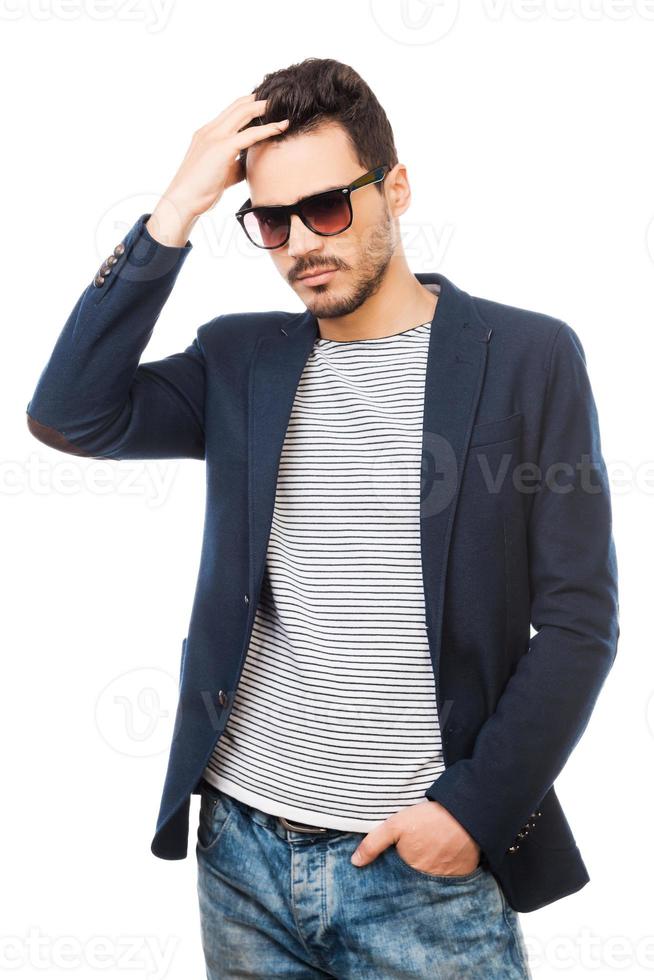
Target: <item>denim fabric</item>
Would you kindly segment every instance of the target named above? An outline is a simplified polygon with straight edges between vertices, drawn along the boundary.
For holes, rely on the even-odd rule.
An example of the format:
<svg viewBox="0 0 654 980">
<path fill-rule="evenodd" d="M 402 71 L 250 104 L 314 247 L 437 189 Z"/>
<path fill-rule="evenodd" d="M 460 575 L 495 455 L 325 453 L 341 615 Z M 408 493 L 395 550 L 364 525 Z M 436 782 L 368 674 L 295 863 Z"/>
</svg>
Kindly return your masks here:
<svg viewBox="0 0 654 980">
<path fill-rule="evenodd" d="M 392 844 L 367 866 L 357 869 L 349 860 L 364 833 L 333 830 L 315 835 L 285 829 L 277 818 L 236 799 L 202 781 L 196 846 L 197 880 L 202 940 L 208 980 L 335 977 L 350 980 L 398 980 L 407 978 L 440 978 L 444 980 L 532 980 L 518 914 L 509 906 L 494 875 L 483 863 L 466 875 L 440 876 L 423 873 L 406 864 Z"/>
</svg>

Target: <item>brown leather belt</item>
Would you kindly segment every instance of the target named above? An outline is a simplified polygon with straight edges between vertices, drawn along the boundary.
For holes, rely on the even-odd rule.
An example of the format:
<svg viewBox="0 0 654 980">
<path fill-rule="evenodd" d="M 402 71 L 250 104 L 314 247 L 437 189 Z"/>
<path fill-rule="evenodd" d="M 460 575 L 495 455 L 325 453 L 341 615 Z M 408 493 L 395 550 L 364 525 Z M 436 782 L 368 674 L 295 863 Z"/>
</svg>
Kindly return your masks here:
<svg viewBox="0 0 654 980">
<path fill-rule="evenodd" d="M 278 818 L 282 825 L 289 830 L 310 833 L 327 832 L 329 828 L 320 827 L 308 824 L 302 824 L 291 821 L 284 817 L 280 816 Z"/>
</svg>

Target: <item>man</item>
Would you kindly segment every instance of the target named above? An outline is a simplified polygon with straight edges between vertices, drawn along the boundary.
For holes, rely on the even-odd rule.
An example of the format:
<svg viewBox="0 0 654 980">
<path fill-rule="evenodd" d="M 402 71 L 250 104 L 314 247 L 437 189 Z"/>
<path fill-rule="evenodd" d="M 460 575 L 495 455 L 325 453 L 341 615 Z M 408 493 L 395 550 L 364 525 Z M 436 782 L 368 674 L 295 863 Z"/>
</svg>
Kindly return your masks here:
<svg viewBox="0 0 654 980">
<path fill-rule="evenodd" d="M 201 795 L 196 848 L 203 945 L 209 977 L 530 977 L 517 911 L 531 911 L 577 890 L 591 880 L 552 784 L 584 731 L 616 652 L 618 636 L 617 572 L 607 475 L 583 348 L 571 326 L 550 316 L 471 296 L 440 273 L 412 273 L 403 254 L 399 223 L 411 200 L 406 168 L 398 160 L 390 125 L 374 94 L 352 68 L 329 59 L 309 59 L 273 74 L 195 134 L 185 158 L 154 211 L 140 217 L 80 296 L 28 403 L 28 427 L 39 440 L 69 453 L 111 459 L 191 457 L 207 461 L 207 505 L 201 566 L 188 634 L 182 645 L 179 706 L 152 853 L 171 860 L 186 857 L 191 793 Z M 160 361 L 139 361 L 190 248 L 190 230 L 230 186 L 246 178 L 251 194 L 236 216 L 254 247 L 266 250 L 306 311 L 224 314 L 201 326 L 189 347 Z"/>
</svg>

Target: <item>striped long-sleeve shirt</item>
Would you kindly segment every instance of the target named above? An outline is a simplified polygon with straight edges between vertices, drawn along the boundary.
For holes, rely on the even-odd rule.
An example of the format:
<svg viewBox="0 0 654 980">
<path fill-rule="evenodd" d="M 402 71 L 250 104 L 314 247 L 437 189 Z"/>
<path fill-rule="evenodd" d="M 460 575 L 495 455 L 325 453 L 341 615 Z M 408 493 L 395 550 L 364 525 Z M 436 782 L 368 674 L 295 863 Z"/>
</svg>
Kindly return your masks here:
<svg viewBox="0 0 654 980">
<path fill-rule="evenodd" d="M 426 629 L 420 543 L 421 440 L 425 374 L 431 322 L 386 337 L 349 341 L 316 338 L 299 382 L 281 454 L 272 524 L 262 588 L 248 649 L 230 717 L 205 770 L 204 777 L 225 792 L 270 813 L 301 822 L 365 833 L 400 808 L 422 801 L 425 790 L 444 768 L 432 666 Z"/>
</svg>

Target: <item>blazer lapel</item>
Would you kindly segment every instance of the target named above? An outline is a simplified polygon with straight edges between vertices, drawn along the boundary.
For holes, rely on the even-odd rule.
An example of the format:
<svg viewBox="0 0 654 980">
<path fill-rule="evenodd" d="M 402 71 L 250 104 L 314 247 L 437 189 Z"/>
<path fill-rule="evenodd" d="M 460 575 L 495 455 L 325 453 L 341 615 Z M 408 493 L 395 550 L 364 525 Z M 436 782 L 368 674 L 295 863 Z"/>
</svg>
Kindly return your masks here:
<svg viewBox="0 0 654 980">
<path fill-rule="evenodd" d="M 279 461 L 297 387 L 304 367 L 318 332 L 318 321 L 307 311 L 278 329 L 278 333 L 260 339 L 253 354 L 250 376 L 249 401 L 250 434 L 248 460 L 249 493 L 250 571 L 250 594 L 253 601 L 250 611 L 252 615 L 262 580 L 274 507 Z"/>
<path fill-rule="evenodd" d="M 416 277 L 423 285 L 440 284 L 440 293 L 431 329 L 426 371 L 423 428 L 421 496 L 421 550 L 427 626 L 434 674 L 437 682 L 441 643 L 443 610 L 449 548 L 454 518 L 472 430 L 484 380 L 488 344 L 492 332 L 478 315 L 470 296 L 441 274 L 417 273 Z M 443 710 L 437 686 L 439 716 L 443 717 Z"/>
<path fill-rule="evenodd" d="M 464 465 L 483 382 L 490 331 L 477 314 L 470 296 L 440 273 L 416 273 L 416 277 L 423 285 L 438 284 L 440 293 L 431 327 L 426 372 L 423 428 L 421 494 L 421 550 L 427 622 L 434 673 L 437 679 L 448 549 Z M 249 464 L 250 592 L 253 601 L 258 596 L 262 581 L 274 506 L 279 462 L 299 380 L 319 330 L 316 318 L 308 309 L 279 328 L 278 333 L 260 339 L 253 355 L 250 377 L 249 400 L 250 419 Z"/>
</svg>

